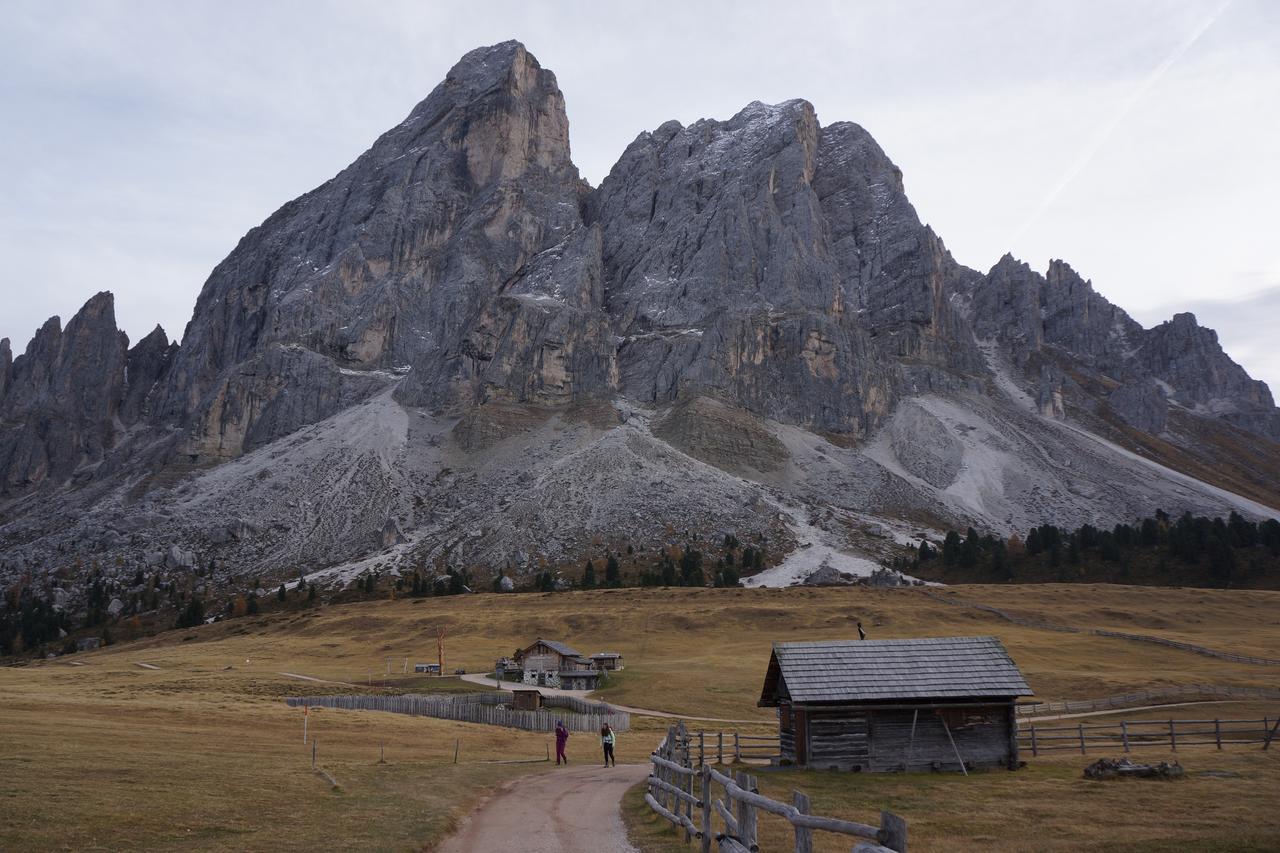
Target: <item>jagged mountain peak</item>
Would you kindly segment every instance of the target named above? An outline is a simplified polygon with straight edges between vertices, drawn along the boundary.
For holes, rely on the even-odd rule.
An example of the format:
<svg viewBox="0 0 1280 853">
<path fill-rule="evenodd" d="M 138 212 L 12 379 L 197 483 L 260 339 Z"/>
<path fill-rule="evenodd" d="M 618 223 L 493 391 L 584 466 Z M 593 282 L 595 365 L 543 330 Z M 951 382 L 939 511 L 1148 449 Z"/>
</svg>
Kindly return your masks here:
<svg viewBox="0 0 1280 853">
<path fill-rule="evenodd" d="M 517 41 L 469 51 L 411 113 L 332 179 L 284 206 L 247 234 L 206 280 L 180 347 L 159 326 L 131 348 L 116 326 L 110 294 L 95 295 L 65 328 L 54 317 L 17 360 L 0 343 L 0 495 L 30 497 L 21 518 L 0 530 L 24 559 L 55 542 L 73 551 L 86 541 L 131 563 L 176 541 L 226 565 L 321 565 L 351 559 L 535 564 L 575 558 L 588 541 L 653 545 L 664 528 L 790 536 L 801 503 L 826 512 L 836 538 L 874 516 L 1005 530 L 1045 521 L 1106 523 L 1154 508 L 1266 510 L 1127 457 L 1106 441 L 1119 441 L 1256 500 L 1279 502 L 1280 418 L 1264 385 L 1254 382 L 1188 314 L 1146 331 L 1061 259 L 1041 273 L 1007 253 L 984 274 L 960 265 L 907 199 L 902 172 L 864 127 L 844 120 L 823 126 L 809 101 L 751 102 L 727 120 L 669 121 L 636 137 L 598 188 L 588 187 L 572 162 L 564 100 L 555 78 Z M 1221 452 L 1244 435 L 1256 451 L 1245 465 Z M 90 528 L 109 522 L 143 546 Z M 388 556 L 383 531 L 405 531 Z"/>
</svg>

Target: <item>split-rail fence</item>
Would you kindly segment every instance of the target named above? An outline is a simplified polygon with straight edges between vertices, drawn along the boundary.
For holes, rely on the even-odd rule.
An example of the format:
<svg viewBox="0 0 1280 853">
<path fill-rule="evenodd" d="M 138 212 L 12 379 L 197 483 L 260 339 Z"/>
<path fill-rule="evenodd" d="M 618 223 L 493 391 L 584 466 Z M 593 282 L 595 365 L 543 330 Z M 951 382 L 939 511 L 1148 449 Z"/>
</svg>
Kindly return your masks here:
<svg viewBox="0 0 1280 853">
<path fill-rule="evenodd" d="M 589 702 L 576 697 L 560 696 L 543 696 L 544 708 L 536 711 L 518 710 L 503 706 L 512 702 L 512 694 L 500 691 L 446 695 L 349 695 L 290 697 L 285 702 L 291 707 L 321 707 L 348 710 L 372 710 L 547 732 L 553 731 L 557 721 L 562 721 L 569 730 L 580 732 L 598 732 L 606 722 L 616 731 L 627 731 L 630 727 L 630 715 L 604 703 Z"/>
<path fill-rule="evenodd" d="M 1261 744 L 1264 750 L 1268 749 L 1280 726 L 1280 718 L 1265 717 L 1261 719 L 1222 720 L 1148 720 L 1101 724 L 1079 724 L 1072 726 L 1046 726 L 1033 724 L 1020 726 L 1018 733 L 1020 749 L 1029 751 L 1033 756 L 1056 751 L 1076 751 L 1085 755 L 1089 749 L 1106 750 L 1160 747 L 1176 752 L 1180 746 L 1215 746 L 1220 750 L 1225 745 Z"/>
<path fill-rule="evenodd" d="M 691 746 L 692 740 L 683 723 L 671 727 L 650 758 L 651 769 L 645 801 L 653 811 L 683 831 L 685 843 L 698 839 L 702 853 L 710 853 L 714 842 L 721 853 L 755 853 L 758 849 L 758 813 L 762 811 L 785 818 L 794 829 L 794 853 L 811 853 L 814 831 L 836 832 L 862 840 L 854 846 L 855 853 L 901 853 L 906 850 L 907 828 L 904 818 L 882 810 L 880 826 L 811 815 L 808 796 L 796 789 L 791 805 L 760 795 L 754 777 L 742 771 L 733 771 L 731 775 L 716 770 L 705 759 L 710 756 L 705 733 L 699 732 L 699 750 L 695 753 Z M 745 739 L 734 732 L 737 751 L 728 753 L 729 757 L 742 758 Z M 723 733 L 718 733 L 717 761 L 723 765 L 725 756 Z"/>
<path fill-rule="evenodd" d="M 1073 700 L 1022 704 L 1017 706 L 1018 716 L 1031 717 L 1062 713 L 1090 712 L 1098 710 L 1119 709 L 1148 704 L 1161 704 L 1173 699 L 1213 697 L 1243 699 L 1280 699 L 1280 689 L 1257 687 L 1242 687 L 1202 684 L 1192 684 L 1120 694 L 1088 700 Z"/>
</svg>

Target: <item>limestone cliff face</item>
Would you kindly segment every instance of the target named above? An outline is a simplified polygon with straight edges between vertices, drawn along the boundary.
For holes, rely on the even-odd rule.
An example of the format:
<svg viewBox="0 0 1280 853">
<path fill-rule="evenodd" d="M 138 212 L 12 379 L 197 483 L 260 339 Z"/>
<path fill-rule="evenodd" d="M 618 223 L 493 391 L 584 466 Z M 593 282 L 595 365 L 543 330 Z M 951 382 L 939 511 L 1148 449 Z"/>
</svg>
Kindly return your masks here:
<svg viewBox="0 0 1280 853">
<path fill-rule="evenodd" d="M 809 102 L 753 103 L 726 121 L 668 122 L 632 141 L 600 188 L 587 187 L 572 164 L 564 99 L 552 74 L 515 41 L 468 52 L 409 116 L 333 179 L 286 205 L 248 233 L 206 281 L 180 347 L 157 328 L 132 348 L 115 326 L 110 294 L 98 294 L 64 329 L 54 317 L 16 360 L 0 340 L 0 487 L 5 495 L 124 469 L 140 477 L 156 458 L 201 465 L 226 462 L 392 389 L 400 405 L 467 418 L 480 407 L 540 423 L 548 411 L 600 400 L 682 407 L 671 431 L 698 448 L 716 444 L 696 418 L 730 424 L 743 435 L 706 454 L 718 459 L 755 440 L 741 419 L 751 417 L 803 427 L 850 444 L 896 424 L 894 453 L 907 454 L 901 435 L 917 428 L 945 444 L 933 422 L 901 401 L 926 394 L 989 393 L 996 360 L 1009 365 L 1046 417 L 1111 411 L 1142 432 L 1164 433 L 1171 408 L 1280 440 L 1280 416 L 1265 385 L 1251 379 L 1188 314 L 1146 331 L 1061 260 L 1042 274 L 1006 255 L 985 275 L 959 265 L 906 197 L 902 173 L 863 128 L 844 121 L 823 127 Z M 936 459 L 919 455 L 920 480 L 931 484 L 952 475 L 950 449 Z"/>
<path fill-rule="evenodd" d="M 1280 440 L 1280 412 L 1275 407 L 1272 395 L 1266 384 L 1253 379 L 1223 351 L 1213 330 L 1200 326 L 1192 313 L 1181 313 L 1146 332 L 1134 358 L 1141 370 L 1162 382 L 1163 389 L 1173 402 L 1198 412 L 1221 418 L 1244 429 Z"/>
<path fill-rule="evenodd" d="M 112 294 L 98 293 L 62 328 L 58 317 L 51 318 L 37 333 L 24 353 L 1 371 L 7 378 L 0 404 L 0 420 L 6 427 L 0 434 L 0 470 L 4 475 L 0 488 L 7 492 L 18 491 L 50 479 L 66 479 L 81 465 L 100 460 L 115 442 L 118 420 L 126 389 L 127 337 L 116 328 Z"/>
<path fill-rule="evenodd" d="M 3 401 L 9 378 L 12 367 L 12 354 L 10 341 L 7 337 L 0 340 L 0 401 Z"/>
<path fill-rule="evenodd" d="M 1214 331 L 1199 326 L 1192 314 L 1177 314 L 1172 320 L 1147 330 L 1097 292 L 1064 261 L 1053 260 L 1044 276 L 1006 254 L 983 278 L 973 282 L 967 294 L 976 335 L 998 341 L 1016 366 L 1028 371 L 1038 390 L 1040 404 L 1047 414 L 1061 413 L 1063 393 L 1087 405 L 1105 401 L 1127 424 L 1156 435 L 1166 428 L 1169 403 L 1273 439 L 1280 438 L 1280 417 L 1266 384 L 1254 380 L 1221 349 Z M 1063 365 L 1107 392 L 1091 400 L 1083 387 L 1066 379 Z M 1053 363 L 1035 357 L 1049 353 Z"/>
<path fill-rule="evenodd" d="M 697 393 L 715 393 L 758 413 L 827 431 L 864 436 L 888 411 L 901 380 L 895 368 L 876 369 L 871 338 L 849 298 L 861 298 L 856 286 L 843 274 L 817 185 L 824 136 L 810 103 L 793 100 L 777 107 L 754 103 L 726 122 L 703 120 L 686 128 L 672 121 L 636 139 L 591 199 L 590 217 L 603 228 L 607 308 L 622 339 L 617 358 L 622 392 L 637 399 L 662 402 Z"/>
<path fill-rule="evenodd" d="M 565 238 L 580 221 L 578 206 L 583 186 L 569 157 L 568 126 L 555 77 L 515 42 L 469 52 L 404 122 L 381 137 L 368 152 L 329 182 L 289 204 L 248 234 L 205 284 L 169 381 L 164 416 L 187 422 L 191 432 L 186 452 L 193 458 L 226 458 L 330 414 L 385 383 L 361 373 L 406 370 L 422 361 L 455 358 L 483 305 L 531 258 Z M 408 399 L 433 404 L 447 396 L 448 383 L 438 376 L 416 383 Z"/>
</svg>

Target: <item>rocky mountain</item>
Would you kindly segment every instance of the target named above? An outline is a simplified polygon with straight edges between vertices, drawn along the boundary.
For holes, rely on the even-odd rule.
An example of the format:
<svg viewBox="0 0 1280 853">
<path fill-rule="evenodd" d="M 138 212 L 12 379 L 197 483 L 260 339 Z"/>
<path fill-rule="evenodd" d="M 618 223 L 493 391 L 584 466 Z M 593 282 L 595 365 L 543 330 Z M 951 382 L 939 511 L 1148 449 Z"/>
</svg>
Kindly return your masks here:
<svg viewBox="0 0 1280 853">
<path fill-rule="evenodd" d="M 784 582 L 823 566 L 865 574 L 900 547 L 958 524 L 1007 534 L 1042 522 L 1112 524 L 1162 510 L 1271 516 L 1280 505 L 1280 415 L 1265 384 L 1253 380 L 1188 313 L 1146 330 L 1059 259 L 1042 274 L 1008 255 L 984 273 L 959 265 L 906 199 L 903 174 L 862 127 L 844 121 L 823 127 L 809 102 L 752 103 L 727 121 L 669 122 L 636 138 L 598 188 L 583 182 L 571 160 L 564 100 L 553 75 L 515 41 L 468 52 L 424 101 L 350 166 L 252 229 L 207 279 L 179 347 L 158 328 L 133 347 L 115 325 L 110 294 L 98 294 L 64 327 L 53 317 L 16 359 L 0 341 L 0 572 L 12 576 L 159 566 L 199 572 L 210 590 L 242 585 L 246 576 L 348 578 L 365 570 L 452 565 L 533 571 L 624 548 L 637 567 L 664 545 L 732 534 L 765 545 L 773 565 L 762 582 Z"/>
</svg>

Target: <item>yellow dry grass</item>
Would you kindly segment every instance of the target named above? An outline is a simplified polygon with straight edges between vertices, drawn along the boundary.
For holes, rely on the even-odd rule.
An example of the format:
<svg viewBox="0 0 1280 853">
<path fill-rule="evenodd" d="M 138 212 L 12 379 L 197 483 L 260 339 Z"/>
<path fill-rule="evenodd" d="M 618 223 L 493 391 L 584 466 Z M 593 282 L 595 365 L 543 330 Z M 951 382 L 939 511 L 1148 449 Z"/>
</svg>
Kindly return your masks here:
<svg viewBox="0 0 1280 853">
<path fill-rule="evenodd" d="M 312 717 L 322 766 L 340 782 L 336 791 L 310 769 L 310 751 L 301 744 L 301 713 L 283 706 L 286 694 L 350 692 L 345 685 L 300 681 L 281 672 L 365 685 L 416 661 L 435 661 L 436 628 L 446 628 L 446 667 L 481 671 L 537 636 L 564 640 L 584 652 L 619 651 L 628 667 L 603 690 L 611 701 L 692 715 L 746 719 L 768 726 L 773 714 L 755 706 L 771 641 L 849 637 L 858 618 L 874 637 L 994 634 L 1002 639 L 1042 699 L 1082 698 L 1179 682 L 1274 686 L 1277 672 L 1134 642 L 1021 627 L 986 612 L 944 604 L 915 590 L 826 589 L 822 590 L 628 590 L 370 602 L 220 623 L 36 665 L 0 670 L 0 849 L 296 849 L 306 847 L 402 849 L 431 845 L 495 784 L 547 766 L 482 763 L 546 755 L 547 735 L 388 714 L 322 711 Z M 1027 828 L 1039 824 L 1067 833 L 1058 849 L 1081 849 L 1111 838 L 1122 847 L 1225 832 L 1241 846 L 1280 842 L 1269 803 L 1280 789 L 1275 752 L 1208 753 L 1203 767 L 1229 770 L 1239 777 L 1196 777 L 1172 785 L 1083 784 L 1079 757 L 1040 761 L 1021 773 L 984 773 L 964 782 L 953 777 L 783 773 L 760 774 L 766 790 L 809 790 L 816 811 L 868 820 L 886 805 L 911 822 L 913 849 L 1038 849 Z M 1276 593 L 1038 586 L 957 588 L 954 595 L 1054 622 L 1154 634 L 1271 657 L 1280 645 Z M 619 741 L 619 760 L 643 761 L 667 723 L 639 720 Z M 596 744 L 581 735 L 570 743 L 574 757 L 594 760 Z M 1205 717 L 1205 708 L 1186 706 L 1176 716 Z M 378 742 L 386 742 L 387 764 L 378 764 Z M 438 685 L 472 689 L 443 678 Z"/>
</svg>

